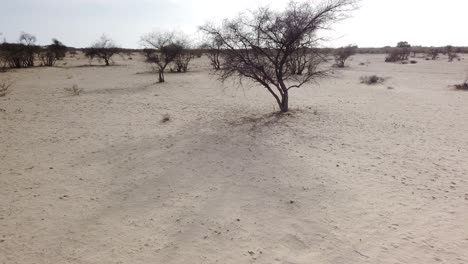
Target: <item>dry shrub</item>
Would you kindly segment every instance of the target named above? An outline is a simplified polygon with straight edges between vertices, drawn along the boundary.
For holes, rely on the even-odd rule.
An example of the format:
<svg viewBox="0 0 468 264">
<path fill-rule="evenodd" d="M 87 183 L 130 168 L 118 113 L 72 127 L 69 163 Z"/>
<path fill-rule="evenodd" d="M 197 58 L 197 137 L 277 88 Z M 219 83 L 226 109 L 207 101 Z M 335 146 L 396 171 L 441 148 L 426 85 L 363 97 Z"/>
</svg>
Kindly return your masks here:
<svg viewBox="0 0 468 264">
<path fill-rule="evenodd" d="M 161 121 L 162 123 L 166 123 L 170 121 L 171 119 L 169 114 L 165 114 L 162 119 Z"/>
<path fill-rule="evenodd" d="M 464 83 L 454 85 L 454 87 L 458 90 L 463 90 L 468 91 L 468 79 L 463 82 Z"/>
<path fill-rule="evenodd" d="M 70 88 L 65 88 L 65 91 L 69 92 L 70 94 L 75 96 L 79 96 L 80 94 L 83 90 L 82 88 L 79 88 L 79 86 L 75 84 Z"/>
<path fill-rule="evenodd" d="M 419 62 L 415 60 L 411 60 L 410 63 L 413 64 L 417 64 Z"/>
<path fill-rule="evenodd" d="M 8 79 L 3 79 L 5 80 L 0 80 L 0 97 L 4 97 L 8 93 L 8 89 L 12 86 L 14 82 L 12 80 Z"/>
<path fill-rule="evenodd" d="M 360 78 L 360 82 L 368 85 L 372 85 L 382 83 L 385 81 L 385 78 L 377 76 L 378 75 L 371 75 L 369 76 L 361 76 Z"/>
</svg>

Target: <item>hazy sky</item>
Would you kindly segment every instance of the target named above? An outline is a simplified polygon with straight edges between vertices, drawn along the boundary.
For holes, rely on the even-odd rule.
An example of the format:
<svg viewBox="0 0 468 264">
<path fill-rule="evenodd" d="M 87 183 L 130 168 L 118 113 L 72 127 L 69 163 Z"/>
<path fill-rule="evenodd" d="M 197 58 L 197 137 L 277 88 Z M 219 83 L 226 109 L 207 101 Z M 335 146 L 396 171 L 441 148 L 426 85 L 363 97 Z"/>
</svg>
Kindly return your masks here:
<svg viewBox="0 0 468 264">
<path fill-rule="evenodd" d="M 57 38 L 69 46 L 86 47 L 104 33 L 116 41 L 120 47 L 139 48 L 139 40 L 142 35 L 156 29 L 174 29 L 188 33 L 196 33 L 197 27 L 209 21 L 219 22 L 226 17 L 232 17 L 244 9 L 255 9 L 260 5 L 268 5 L 276 9 L 284 8 L 290 0 L 145 0 L 0 0 L 0 31 L 9 42 L 16 42 L 21 31 L 30 33 L 36 36 L 39 44 L 48 44 L 51 38 Z M 331 34 L 335 39 L 326 45 L 335 47 L 353 43 L 363 47 L 394 45 L 401 40 L 405 40 L 414 45 L 441 46 L 449 44 L 461 46 L 468 46 L 467 22 L 468 0 L 362 0 L 360 8 L 352 13 L 353 17 L 335 26 Z"/>
</svg>

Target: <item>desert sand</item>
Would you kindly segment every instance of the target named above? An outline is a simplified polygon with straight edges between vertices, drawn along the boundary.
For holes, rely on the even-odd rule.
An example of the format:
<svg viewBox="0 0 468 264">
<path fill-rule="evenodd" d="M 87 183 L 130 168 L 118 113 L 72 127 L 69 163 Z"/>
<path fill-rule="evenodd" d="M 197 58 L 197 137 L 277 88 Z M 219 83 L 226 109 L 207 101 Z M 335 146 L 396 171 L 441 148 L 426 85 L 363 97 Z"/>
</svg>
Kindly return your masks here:
<svg viewBox="0 0 468 264">
<path fill-rule="evenodd" d="M 111 67 L 89 66 L 84 58 L 68 58 L 57 67 L 40 67 L 0 73 L 15 80 L 10 93 L 0 99 L 0 264 L 43 264 L 58 263 L 109 264 L 185 263 L 195 264 L 282 263 L 287 264 L 336 263 L 405 263 L 468 263 L 468 92 L 456 91 L 449 86 L 464 80 L 468 67 L 468 59 L 451 63 L 444 58 L 434 61 L 419 59 L 416 65 L 385 63 L 383 55 L 355 55 L 344 70 L 336 70 L 333 76 L 291 92 L 291 114 L 279 115 L 273 98 L 263 89 L 245 83 L 243 88 L 231 83 L 221 84 L 210 70 L 207 58 L 196 58 L 187 74 L 166 74 L 166 82 L 161 85 L 140 56 L 116 59 L 116 65 Z M 389 78 L 384 83 L 370 86 L 359 83 L 359 77 L 370 73 Z M 84 91 L 74 97 L 64 90 L 76 84 Z M 167 123 L 161 121 L 166 114 L 171 118 Z"/>
</svg>

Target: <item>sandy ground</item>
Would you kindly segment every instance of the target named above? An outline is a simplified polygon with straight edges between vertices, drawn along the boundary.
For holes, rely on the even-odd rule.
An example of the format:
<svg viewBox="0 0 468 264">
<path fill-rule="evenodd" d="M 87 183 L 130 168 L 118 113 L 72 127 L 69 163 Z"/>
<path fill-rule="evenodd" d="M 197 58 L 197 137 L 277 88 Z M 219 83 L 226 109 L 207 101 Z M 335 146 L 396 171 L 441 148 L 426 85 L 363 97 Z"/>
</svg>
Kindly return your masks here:
<svg viewBox="0 0 468 264">
<path fill-rule="evenodd" d="M 468 263 L 468 92 L 455 91 L 447 86 L 462 81 L 468 69 L 468 59 L 458 62 L 420 60 L 416 65 L 385 64 L 383 55 L 357 55 L 349 63 L 350 67 L 315 85 L 291 92 L 291 115 L 274 115 L 275 104 L 272 97 L 262 88 L 239 88 L 219 83 L 209 69 L 207 59 L 197 59 L 189 74 L 167 74 L 165 84 L 156 84 L 157 76 L 150 73 L 140 58 L 117 60 L 117 67 L 76 67 L 87 64 L 86 60 L 69 59 L 63 67 L 37 68 L 0 73 L 17 80 L 10 94 L 0 99 L 0 264 L 81 263 L 85 264 L 150 263 L 283 263 L 287 264 L 334 263 L 446 263 L 455 264 Z M 381 85 L 369 86 L 358 83 L 361 75 L 375 74 L 391 78 Z M 80 96 L 71 96 L 63 89 L 75 84 L 85 90 Z M 170 122 L 160 122 L 165 113 L 170 116 Z"/>
</svg>

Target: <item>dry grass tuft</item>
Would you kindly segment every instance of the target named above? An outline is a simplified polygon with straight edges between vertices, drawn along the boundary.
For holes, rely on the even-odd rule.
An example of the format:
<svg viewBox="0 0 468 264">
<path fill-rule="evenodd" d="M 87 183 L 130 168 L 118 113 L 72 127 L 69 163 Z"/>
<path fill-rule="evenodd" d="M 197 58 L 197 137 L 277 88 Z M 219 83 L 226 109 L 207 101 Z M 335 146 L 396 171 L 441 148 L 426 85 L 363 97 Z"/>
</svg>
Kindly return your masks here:
<svg viewBox="0 0 468 264">
<path fill-rule="evenodd" d="M 3 79 L 5 80 L 0 80 L 0 97 L 4 97 L 10 91 L 8 91 L 11 86 L 12 86 L 14 82 L 12 80 L 8 79 Z"/>
<path fill-rule="evenodd" d="M 70 88 L 65 88 L 65 91 L 69 92 L 70 94 L 75 96 L 79 96 L 83 90 L 84 89 L 77 87 L 79 86 L 75 84 Z"/>
<path fill-rule="evenodd" d="M 166 123 L 170 121 L 171 119 L 170 115 L 169 114 L 165 114 L 162 119 L 161 121 L 162 123 Z"/>
<path fill-rule="evenodd" d="M 360 82 L 369 85 L 379 84 L 384 82 L 385 80 L 385 78 L 377 76 L 378 75 L 371 75 L 369 76 L 361 76 L 360 78 Z"/>
</svg>

